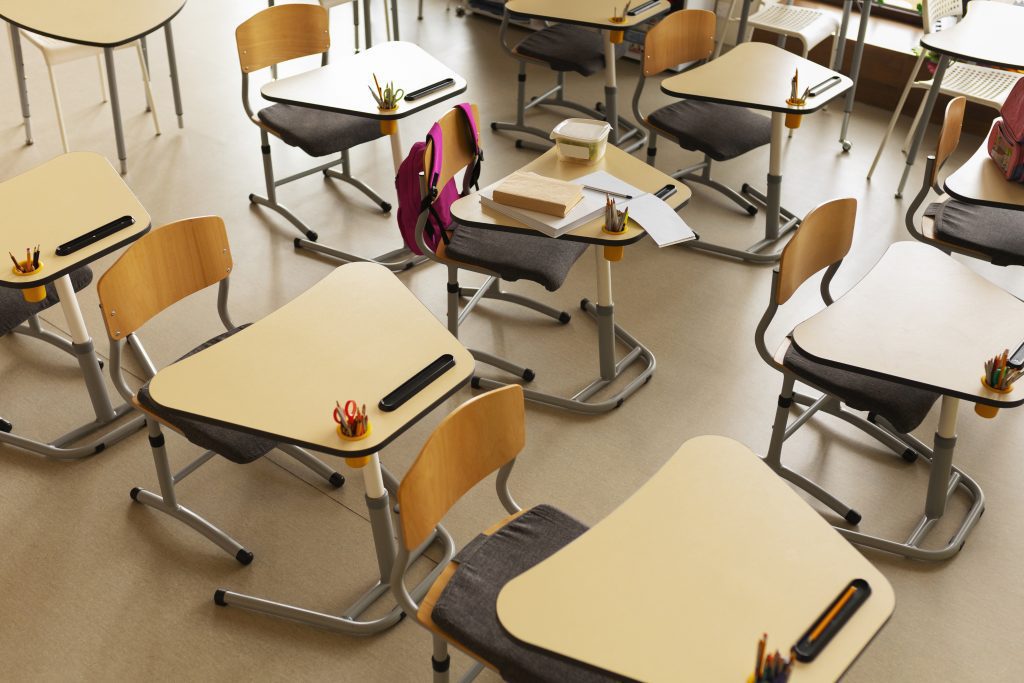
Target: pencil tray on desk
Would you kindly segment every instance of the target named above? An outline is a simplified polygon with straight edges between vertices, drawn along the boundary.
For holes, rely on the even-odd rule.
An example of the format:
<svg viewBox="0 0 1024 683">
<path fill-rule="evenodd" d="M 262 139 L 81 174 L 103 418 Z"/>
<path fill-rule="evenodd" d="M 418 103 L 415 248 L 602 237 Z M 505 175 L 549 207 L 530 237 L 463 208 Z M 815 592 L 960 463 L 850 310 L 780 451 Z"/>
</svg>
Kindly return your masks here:
<svg viewBox="0 0 1024 683">
<path fill-rule="evenodd" d="M 797 660 L 801 662 L 809 662 L 813 661 L 860 607 L 871 596 L 871 587 L 865 579 L 857 578 L 849 583 L 812 623 L 796 643 L 794 649 Z M 835 607 L 851 588 L 857 589 L 846 603 L 831 619 L 825 628 L 814 639 L 810 638 L 821 622 L 827 619 Z"/>
<path fill-rule="evenodd" d="M 38 303 L 42 301 L 46 298 L 46 290 L 45 285 L 21 289 L 24 300 L 29 303 Z M 28 272 L 24 272 L 16 268 L 12 267 L 11 269 L 14 274 L 20 276 L 28 276 L 38 274 L 43 268 L 41 261 L 36 268 Z M 29 262 L 22 262 L 21 265 L 24 265 Z"/>
</svg>

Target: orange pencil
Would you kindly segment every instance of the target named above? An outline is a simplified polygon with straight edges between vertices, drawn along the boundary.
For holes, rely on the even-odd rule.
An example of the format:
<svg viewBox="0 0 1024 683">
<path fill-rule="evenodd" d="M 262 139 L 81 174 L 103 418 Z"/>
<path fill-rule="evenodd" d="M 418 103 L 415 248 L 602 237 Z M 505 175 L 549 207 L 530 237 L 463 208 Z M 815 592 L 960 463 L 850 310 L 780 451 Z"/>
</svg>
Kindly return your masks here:
<svg viewBox="0 0 1024 683">
<path fill-rule="evenodd" d="M 818 624 L 809 636 L 808 641 L 812 642 L 818 638 L 825 629 L 834 619 L 839 612 L 856 592 L 857 587 L 851 584 L 841 598 Z"/>
</svg>

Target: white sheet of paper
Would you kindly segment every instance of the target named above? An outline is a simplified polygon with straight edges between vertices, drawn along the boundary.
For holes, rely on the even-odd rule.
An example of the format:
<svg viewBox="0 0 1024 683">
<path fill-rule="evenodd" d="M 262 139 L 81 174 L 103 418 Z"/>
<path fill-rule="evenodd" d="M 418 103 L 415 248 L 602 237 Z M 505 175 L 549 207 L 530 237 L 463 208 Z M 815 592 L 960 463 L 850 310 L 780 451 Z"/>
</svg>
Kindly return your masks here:
<svg viewBox="0 0 1024 683">
<path fill-rule="evenodd" d="M 651 237 L 660 248 L 696 238 L 696 234 L 676 212 L 660 198 L 648 193 L 627 202 L 630 220 L 635 220 Z"/>
<path fill-rule="evenodd" d="M 619 179 L 605 171 L 597 171 L 587 175 L 573 179 L 571 182 L 582 185 L 594 187 L 609 191 L 634 197 L 638 197 L 646 193 L 628 183 Z M 596 194 L 601 195 L 602 193 L 584 188 L 585 196 Z M 626 200 L 616 197 L 612 197 L 619 204 Z"/>
</svg>

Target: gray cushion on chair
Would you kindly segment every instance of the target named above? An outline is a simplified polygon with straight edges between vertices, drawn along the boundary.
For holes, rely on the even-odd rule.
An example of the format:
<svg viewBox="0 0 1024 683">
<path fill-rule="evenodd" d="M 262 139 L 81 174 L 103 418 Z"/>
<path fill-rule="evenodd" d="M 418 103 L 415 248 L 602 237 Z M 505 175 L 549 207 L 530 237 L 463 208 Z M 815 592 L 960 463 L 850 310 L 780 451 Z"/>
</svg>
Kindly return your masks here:
<svg viewBox="0 0 1024 683">
<path fill-rule="evenodd" d="M 877 413 L 883 417 L 902 433 L 908 433 L 919 426 L 940 395 L 928 391 L 842 369 L 824 365 L 801 353 L 792 343 L 784 356 L 783 365 L 796 375 L 819 389 L 834 395 L 853 409 Z"/>
<path fill-rule="evenodd" d="M 729 160 L 770 142 L 771 128 L 770 119 L 741 107 L 709 102 L 683 100 L 654 111 L 648 118 L 653 125 L 675 136 L 679 145 L 685 149 L 704 153 L 717 161 Z"/>
<path fill-rule="evenodd" d="M 505 681 L 540 681 L 565 682 L 622 681 L 620 677 L 517 640 L 508 633 L 498 620 L 496 606 L 498 594 L 507 582 L 549 557 L 585 532 L 587 527 L 554 507 L 541 505 L 531 509 L 490 536 L 480 535 L 456 556 L 459 566 L 439 597 L 431 615 L 435 623 L 454 639 L 496 667 Z"/>
<path fill-rule="evenodd" d="M 601 34 L 593 29 L 566 24 L 558 24 L 533 33 L 516 45 L 515 51 L 521 55 L 545 62 L 555 71 L 574 71 L 584 76 L 590 76 L 604 68 L 604 44 Z"/>
<path fill-rule="evenodd" d="M 291 105 L 276 104 L 261 110 L 257 114 L 260 120 L 275 130 L 287 144 L 298 147 L 311 156 L 318 157 L 340 152 L 358 145 L 381 137 L 380 124 L 375 120 Z"/>
<path fill-rule="evenodd" d="M 989 255 L 995 265 L 1024 265 L 1024 211 L 985 206 L 951 199 L 947 201 L 930 204 L 924 214 L 934 218 L 936 236 L 944 241 Z"/>
<path fill-rule="evenodd" d="M 149 392 L 147 382 L 137 393 L 138 402 L 148 410 L 176 427 L 191 442 L 205 449 L 210 450 L 234 462 L 242 464 L 251 462 L 261 457 L 277 446 L 276 442 L 240 432 L 236 430 L 208 424 L 182 417 L 167 410 L 154 402 Z M 216 344 L 248 326 L 242 325 L 212 338 L 188 352 L 177 360 L 182 360 Z M 197 387 L 196 391 L 202 391 L 201 387 Z"/>
<path fill-rule="evenodd" d="M 523 234 L 470 227 L 459 224 L 456 228 L 446 251 L 450 258 L 486 268 L 495 272 L 504 280 L 512 281 L 526 279 L 542 285 L 550 291 L 555 291 L 561 286 L 571 267 L 587 248 L 587 244 L 542 236 Z"/>
<path fill-rule="evenodd" d="M 46 284 L 46 298 L 38 303 L 30 303 L 25 301 L 21 290 L 6 287 L 0 288 L 0 336 L 8 333 L 40 312 L 58 303 L 59 299 L 54 284 Z M 74 291 L 78 291 L 89 285 L 92 280 L 92 271 L 87 265 L 69 273 Z"/>
</svg>

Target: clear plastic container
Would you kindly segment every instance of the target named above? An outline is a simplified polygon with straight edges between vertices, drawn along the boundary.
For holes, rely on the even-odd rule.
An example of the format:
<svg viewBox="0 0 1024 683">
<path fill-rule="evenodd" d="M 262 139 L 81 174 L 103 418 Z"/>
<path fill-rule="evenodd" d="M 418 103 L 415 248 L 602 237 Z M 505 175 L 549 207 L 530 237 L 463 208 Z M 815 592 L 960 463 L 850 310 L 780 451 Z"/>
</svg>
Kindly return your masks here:
<svg viewBox="0 0 1024 683">
<path fill-rule="evenodd" d="M 577 118 L 572 118 L 561 121 L 552 131 L 549 137 L 556 142 L 557 154 L 560 160 L 587 164 L 594 163 L 604 157 L 608 136 L 612 127 L 606 122 L 592 119 Z"/>
</svg>

